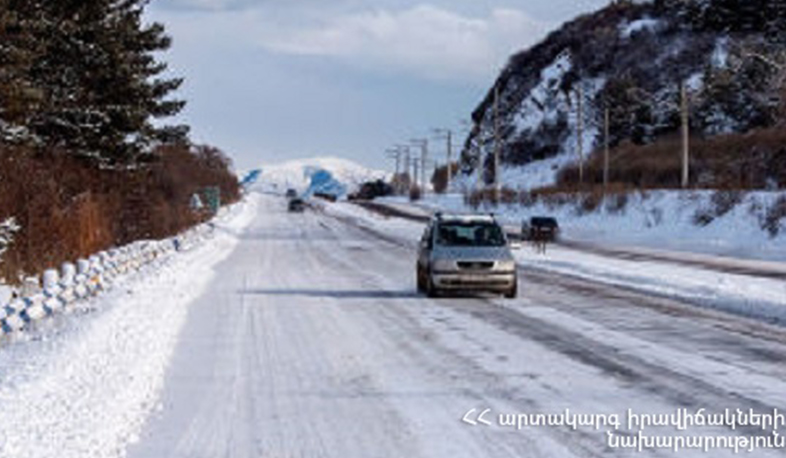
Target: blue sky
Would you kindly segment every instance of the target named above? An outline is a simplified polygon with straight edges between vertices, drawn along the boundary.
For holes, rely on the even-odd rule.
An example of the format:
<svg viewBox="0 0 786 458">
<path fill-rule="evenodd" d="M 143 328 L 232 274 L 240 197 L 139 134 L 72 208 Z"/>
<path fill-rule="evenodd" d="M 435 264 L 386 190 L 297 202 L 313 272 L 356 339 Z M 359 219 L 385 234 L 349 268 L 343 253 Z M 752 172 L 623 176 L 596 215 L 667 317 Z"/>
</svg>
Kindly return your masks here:
<svg viewBox="0 0 786 458">
<path fill-rule="evenodd" d="M 604 5 L 609 0 L 531 0 L 527 1 L 439 0 L 157 0 L 148 7 L 148 18 L 163 22 L 174 39 L 174 47 L 163 56 L 174 73 L 187 79 L 180 94 L 189 102 L 180 119 L 191 125 L 194 140 L 219 146 L 232 156 L 239 170 L 296 158 L 331 155 L 352 159 L 371 167 L 391 168 L 383 153 L 391 145 L 430 135 L 431 128 L 444 127 L 460 130 L 460 119 L 467 119 L 511 54 L 537 42 L 560 23 Z"/>
</svg>

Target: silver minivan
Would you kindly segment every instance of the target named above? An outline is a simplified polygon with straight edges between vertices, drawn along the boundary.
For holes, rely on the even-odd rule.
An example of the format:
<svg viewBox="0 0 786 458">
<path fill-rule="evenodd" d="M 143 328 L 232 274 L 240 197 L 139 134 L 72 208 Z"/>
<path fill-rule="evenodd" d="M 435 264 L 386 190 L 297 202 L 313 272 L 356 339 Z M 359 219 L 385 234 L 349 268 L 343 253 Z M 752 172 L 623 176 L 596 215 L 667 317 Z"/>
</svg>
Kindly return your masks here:
<svg viewBox="0 0 786 458">
<path fill-rule="evenodd" d="M 419 244 L 416 272 L 418 290 L 433 298 L 443 292 L 456 291 L 484 291 L 500 293 L 509 298 L 517 297 L 516 263 L 504 232 L 502 228 L 492 216 L 482 215 L 445 215 L 437 212 L 429 221 Z"/>
</svg>

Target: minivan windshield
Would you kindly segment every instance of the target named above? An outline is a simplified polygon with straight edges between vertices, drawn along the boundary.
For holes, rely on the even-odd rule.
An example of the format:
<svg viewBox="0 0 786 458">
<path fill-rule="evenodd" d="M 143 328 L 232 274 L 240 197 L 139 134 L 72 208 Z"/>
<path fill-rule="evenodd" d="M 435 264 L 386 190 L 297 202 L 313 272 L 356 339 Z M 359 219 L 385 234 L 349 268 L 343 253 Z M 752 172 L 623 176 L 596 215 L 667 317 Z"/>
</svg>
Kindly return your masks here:
<svg viewBox="0 0 786 458">
<path fill-rule="evenodd" d="M 499 225 L 491 222 L 445 222 L 438 225 L 436 244 L 446 246 L 496 247 L 505 245 L 505 240 L 504 235 Z"/>
</svg>

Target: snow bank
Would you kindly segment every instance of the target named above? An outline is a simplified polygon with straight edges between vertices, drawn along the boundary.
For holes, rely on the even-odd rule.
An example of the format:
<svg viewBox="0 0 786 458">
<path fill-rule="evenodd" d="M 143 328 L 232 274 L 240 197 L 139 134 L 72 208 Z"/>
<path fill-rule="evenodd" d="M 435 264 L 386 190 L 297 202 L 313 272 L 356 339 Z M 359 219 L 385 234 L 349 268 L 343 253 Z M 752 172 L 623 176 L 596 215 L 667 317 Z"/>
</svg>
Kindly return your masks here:
<svg viewBox="0 0 786 458">
<path fill-rule="evenodd" d="M 773 322 L 786 323 L 786 282 L 779 279 L 773 279 L 727 273 L 671 263 L 636 260 L 623 260 L 577 251 L 556 246 L 549 249 L 546 255 L 538 255 L 533 250 L 523 249 L 516 252 L 516 257 L 519 263 L 528 267 L 577 277 L 600 283 L 618 286 L 659 296 L 678 299 L 706 307 Z"/>
<path fill-rule="evenodd" d="M 43 273 L 41 286 L 37 280 L 22 293 L 24 297 L 14 299 L 12 288 L 0 284 L 0 338 L 26 331 L 35 326 L 40 321 L 69 308 L 79 301 L 93 296 L 109 287 L 121 277 L 137 270 L 176 251 L 183 251 L 199 245 L 212 235 L 215 224 L 247 224 L 248 202 L 243 202 L 221 209 L 213 222 L 196 227 L 178 236 L 158 241 L 140 241 L 118 248 L 99 253 L 87 259 L 76 260 L 76 264 L 65 262 L 59 270 L 51 269 Z"/>
<path fill-rule="evenodd" d="M 493 212 L 507 224 L 517 226 L 534 215 L 551 215 L 557 218 L 562 229 L 562 235 L 567 239 L 617 246 L 634 246 L 747 258 L 786 261 L 786 220 L 781 220 L 779 236 L 773 237 L 762 228 L 767 212 L 784 193 L 772 192 L 749 192 L 727 213 L 714 219 L 704 226 L 696 225 L 697 216 L 713 210 L 712 191 L 653 191 L 645 193 L 634 193 L 629 196 L 625 205 L 617 209 L 610 200 L 603 204 L 595 211 L 585 213 L 578 204 L 552 205 L 542 202 L 530 207 L 516 205 L 482 206 L 476 211 Z M 440 209 L 448 211 L 469 212 L 474 210 L 465 205 L 461 194 L 437 195 L 431 194 L 415 205 L 429 210 Z M 410 205 L 404 198 L 388 198 L 382 201 L 405 205 Z"/>
<path fill-rule="evenodd" d="M 146 418 L 156 408 L 166 369 L 191 301 L 200 295 L 212 277 L 215 266 L 234 249 L 238 240 L 233 234 L 254 217 L 256 201 L 252 199 L 222 213 L 213 223 L 219 229 L 202 235 L 201 242 L 175 256 L 162 256 L 142 269 L 132 264 L 143 262 L 138 253 L 151 253 L 138 244 L 122 251 L 137 253 L 125 262 L 112 263 L 111 252 L 102 264 L 107 275 L 113 270 L 140 269 L 132 275 L 116 276 L 111 290 L 72 309 L 80 315 L 59 314 L 57 325 L 32 330 L 0 353 L 0 457 L 49 458 L 93 457 L 98 458 L 123 456 L 128 443 L 135 441 Z M 51 272 L 46 275 L 49 289 L 65 287 Z M 78 277 L 93 268 L 82 264 Z"/>
</svg>

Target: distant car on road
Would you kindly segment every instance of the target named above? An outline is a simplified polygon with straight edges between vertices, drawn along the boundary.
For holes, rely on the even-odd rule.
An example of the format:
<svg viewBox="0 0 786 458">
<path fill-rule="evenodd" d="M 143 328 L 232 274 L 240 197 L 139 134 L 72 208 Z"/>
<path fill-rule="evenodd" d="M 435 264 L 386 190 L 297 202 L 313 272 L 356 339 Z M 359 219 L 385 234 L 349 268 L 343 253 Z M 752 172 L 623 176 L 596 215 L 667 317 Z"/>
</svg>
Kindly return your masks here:
<svg viewBox="0 0 786 458">
<path fill-rule="evenodd" d="M 305 202 L 300 198 L 294 198 L 289 201 L 288 206 L 288 211 L 291 212 L 303 212 L 305 209 Z"/>
<path fill-rule="evenodd" d="M 391 185 L 383 180 L 380 179 L 375 181 L 366 182 L 361 185 L 358 191 L 348 196 L 348 200 L 372 200 L 378 197 L 385 197 L 393 194 L 393 189 Z"/>
<path fill-rule="evenodd" d="M 315 192 L 312 196 L 331 202 L 336 202 L 339 198 L 334 194 L 322 192 Z"/>
<path fill-rule="evenodd" d="M 522 225 L 522 238 L 532 241 L 537 241 L 554 242 L 558 239 L 560 230 L 557 220 L 553 217 L 541 216 L 530 217 L 529 223 L 525 221 Z"/>
<path fill-rule="evenodd" d="M 420 242 L 416 270 L 418 290 L 432 297 L 448 291 L 484 291 L 500 293 L 509 298 L 516 297 L 518 286 L 515 261 L 503 229 L 492 216 L 480 215 L 445 215 L 437 213 L 429 222 Z"/>
</svg>

